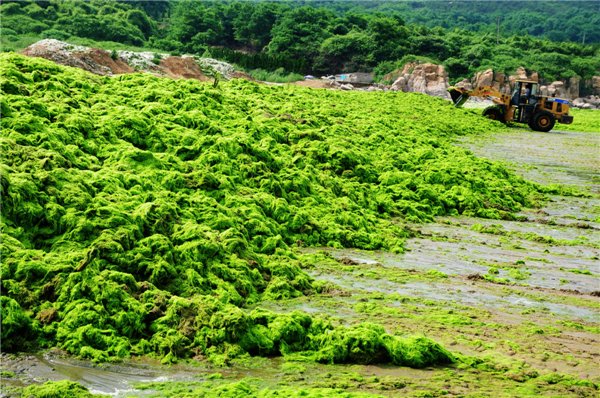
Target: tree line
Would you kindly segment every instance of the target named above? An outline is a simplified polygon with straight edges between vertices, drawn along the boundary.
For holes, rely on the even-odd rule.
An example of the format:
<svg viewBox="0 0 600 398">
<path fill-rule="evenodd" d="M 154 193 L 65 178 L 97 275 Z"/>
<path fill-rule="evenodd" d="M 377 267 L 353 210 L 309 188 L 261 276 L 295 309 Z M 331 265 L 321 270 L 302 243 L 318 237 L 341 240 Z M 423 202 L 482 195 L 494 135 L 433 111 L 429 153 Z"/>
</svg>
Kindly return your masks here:
<svg viewBox="0 0 600 398">
<path fill-rule="evenodd" d="M 599 73 L 600 63 L 598 29 L 589 29 L 585 44 L 581 43 L 577 32 L 587 32 L 590 25 L 599 22 L 598 3 L 542 2 L 523 3 L 518 7 L 511 2 L 452 2 L 324 2 L 260 2 L 82 1 L 2 1 L 2 44 L 7 48 L 12 37 L 35 35 L 66 40 L 73 37 L 82 37 L 100 41 L 111 41 L 152 48 L 174 54 L 188 53 L 202 55 L 208 50 L 211 56 L 238 64 L 241 68 L 272 70 L 283 68 L 288 72 L 321 74 L 348 71 L 386 73 L 398 68 L 398 61 L 409 57 L 421 57 L 445 65 L 453 80 L 471 76 L 478 71 L 490 68 L 500 72 L 512 73 L 519 66 L 538 71 L 545 80 L 565 79 L 576 75 L 585 80 Z M 495 21 L 501 15 L 500 38 Z M 567 36 L 553 33 L 557 28 Z"/>
</svg>

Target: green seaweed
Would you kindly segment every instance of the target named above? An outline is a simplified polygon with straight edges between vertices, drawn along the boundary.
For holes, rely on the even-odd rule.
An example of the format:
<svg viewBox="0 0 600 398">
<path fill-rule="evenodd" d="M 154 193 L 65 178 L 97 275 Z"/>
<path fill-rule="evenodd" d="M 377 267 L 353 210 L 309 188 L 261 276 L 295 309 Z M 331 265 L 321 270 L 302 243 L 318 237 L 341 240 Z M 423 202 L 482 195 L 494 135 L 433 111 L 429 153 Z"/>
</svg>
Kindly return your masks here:
<svg viewBox="0 0 600 398">
<path fill-rule="evenodd" d="M 221 384 L 216 385 L 210 382 L 196 383 L 176 383 L 172 382 L 154 383 L 149 383 L 138 386 L 139 391 L 149 390 L 158 392 L 144 395 L 150 397 L 200 398 L 217 397 L 240 397 L 257 398 L 290 397 L 323 398 L 328 397 L 351 398 L 384 398 L 380 395 L 367 392 L 353 391 L 349 391 L 339 388 L 304 388 L 281 386 L 276 388 L 270 387 L 264 387 L 258 380 L 248 378 L 237 382 Z"/>
<path fill-rule="evenodd" d="M 51 398 L 89 398 L 106 397 L 102 394 L 91 394 L 88 389 L 80 384 L 69 380 L 62 380 L 54 382 L 51 381 L 47 382 L 42 385 L 32 385 L 26 388 L 22 392 L 22 397 Z"/>
<path fill-rule="evenodd" d="M 103 78 L 41 59 L 10 53 L 1 54 L 2 164 L 2 336 L 14 351 L 24 344 L 17 341 L 19 333 L 43 347 L 57 346 L 72 354 L 97 361 L 116 361 L 134 355 L 155 355 L 165 363 L 203 354 L 219 365 L 250 355 L 280 355 L 304 361 L 373 363 L 378 361 L 418 367 L 454 361 L 452 354 L 427 337 L 396 338 L 377 325 L 334 326 L 324 317 L 310 317 L 306 313 L 276 314 L 257 309 L 249 314 L 240 308 L 266 300 L 288 299 L 323 291 L 323 286 L 311 280 L 293 249 L 297 246 L 329 246 L 401 252 L 408 233 L 396 221 L 397 217 L 412 222 L 432 221 L 436 215 L 467 215 L 498 219 L 538 202 L 548 190 L 523 180 L 500 164 L 482 159 L 450 143 L 450 138 L 463 133 L 480 134 L 499 128 L 486 119 L 452 107 L 443 100 L 417 94 L 346 92 L 295 87 L 267 86 L 236 79 L 218 84 L 159 78 L 142 73 Z"/>
</svg>

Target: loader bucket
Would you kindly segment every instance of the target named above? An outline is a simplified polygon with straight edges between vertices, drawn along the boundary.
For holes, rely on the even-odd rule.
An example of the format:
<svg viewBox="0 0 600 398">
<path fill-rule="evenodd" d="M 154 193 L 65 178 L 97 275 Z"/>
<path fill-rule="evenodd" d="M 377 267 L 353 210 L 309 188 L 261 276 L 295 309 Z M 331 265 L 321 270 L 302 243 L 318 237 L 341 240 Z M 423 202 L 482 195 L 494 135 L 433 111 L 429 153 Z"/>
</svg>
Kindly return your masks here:
<svg viewBox="0 0 600 398">
<path fill-rule="evenodd" d="M 469 96 L 470 95 L 466 92 L 464 93 L 460 91 L 454 87 L 451 87 L 446 90 L 450 93 L 450 95 L 455 107 L 459 108 L 468 100 Z"/>
</svg>

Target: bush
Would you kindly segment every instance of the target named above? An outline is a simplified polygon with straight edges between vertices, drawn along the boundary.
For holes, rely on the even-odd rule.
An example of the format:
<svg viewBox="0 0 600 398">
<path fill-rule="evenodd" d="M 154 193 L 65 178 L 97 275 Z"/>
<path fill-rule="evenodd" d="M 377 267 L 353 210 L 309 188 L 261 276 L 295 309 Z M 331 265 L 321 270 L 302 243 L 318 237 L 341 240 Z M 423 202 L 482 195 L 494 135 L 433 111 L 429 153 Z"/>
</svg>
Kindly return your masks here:
<svg viewBox="0 0 600 398">
<path fill-rule="evenodd" d="M 43 31 L 40 35 L 42 38 L 47 39 L 54 39 L 63 41 L 68 40 L 71 36 L 71 35 L 63 31 L 54 29 L 48 29 L 50 30 Z"/>
<path fill-rule="evenodd" d="M 116 61 L 119 57 L 119 56 L 116 50 L 113 49 L 111 53 L 111 58 Z"/>
<path fill-rule="evenodd" d="M 295 73 L 290 73 L 286 75 L 283 68 L 279 68 L 273 72 L 269 72 L 263 69 L 259 69 L 251 70 L 249 73 L 254 79 L 262 81 L 278 83 L 289 83 L 297 81 L 304 80 L 303 76 L 299 74 Z"/>
<path fill-rule="evenodd" d="M 385 75 L 392 72 L 397 69 L 396 64 L 396 62 L 392 61 L 383 61 L 373 68 L 373 81 L 376 82 L 380 81 Z"/>
<path fill-rule="evenodd" d="M 152 61 L 153 63 L 158 65 L 159 64 L 162 57 L 159 53 L 154 53 L 154 55 Z"/>
<path fill-rule="evenodd" d="M 18 33 L 12 29 L 6 28 L 0 28 L 0 36 L 17 35 L 18 35 Z"/>
</svg>

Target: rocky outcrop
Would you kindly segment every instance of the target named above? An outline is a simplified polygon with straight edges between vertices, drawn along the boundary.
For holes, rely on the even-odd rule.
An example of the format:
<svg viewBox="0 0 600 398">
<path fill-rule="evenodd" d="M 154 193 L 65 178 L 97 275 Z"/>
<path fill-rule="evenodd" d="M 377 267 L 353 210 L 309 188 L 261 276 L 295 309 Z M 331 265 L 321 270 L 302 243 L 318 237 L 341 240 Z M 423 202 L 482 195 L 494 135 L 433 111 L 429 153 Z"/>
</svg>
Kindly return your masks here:
<svg viewBox="0 0 600 398">
<path fill-rule="evenodd" d="M 582 98 L 577 98 L 570 104 L 574 107 L 582 109 L 600 109 L 600 97 L 595 95 L 590 95 L 590 96 Z"/>
<path fill-rule="evenodd" d="M 571 105 L 585 109 L 595 109 L 599 107 L 595 100 L 600 93 L 600 77 L 595 77 L 584 82 L 583 86 L 587 93 L 591 91 L 597 94 L 584 98 L 580 98 L 582 83 L 580 78 L 573 77 L 565 81 L 542 82 L 537 72 L 528 73 L 523 67 L 519 67 L 514 74 L 508 75 L 501 72 L 495 72 L 491 69 L 476 73 L 471 80 L 464 79 L 454 85 L 470 90 L 476 87 L 484 85 L 492 86 L 504 94 L 511 94 L 517 80 L 528 80 L 540 83 L 540 94 L 545 96 L 565 98 L 573 101 Z M 425 64 L 413 63 L 407 63 L 402 70 L 397 70 L 385 76 L 382 81 L 394 80 L 390 90 L 406 92 L 418 92 L 449 99 L 446 89 L 449 87 L 448 76 L 443 66 L 430 63 Z"/>
<path fill-rule="evenodd" d="M 421 63 L 407 63 L 401 71 L 392 72 L 399 76 L 392 85 L 391 89 L 394 91 L 411 92 L 415 92 L 427 94 L 433 96 L 449 99 L 449 95 L 446 90 L 449 86 L 448 75 L 443 65 L 438 65 L 431 63 L 419 64 Z"/>
<path fill-rule="evenodd" d="M 545 82 L 541 81 L 537 72 L 532 72 L 528 74 L 524 68 L 521 67 L 516 70 L 514 75 L 507 76 L 504 72 L 495 72 L 491 69 L 476 73 L 471 80 L 471 87 L 476 87 L 484 85 L 490 85 L 494 87 L 504 94 L 510 94 L 514 88 L 516 80 L 521 79 L 540 82 L 539 94 L 543 96 L 557 97 L 574 100 L 580 97 L 581 79 L 578 77 L 573 77 L 564 81 Z M 593 91 L 596 95 L 600 95 L 600 77 L 595 77 L 584 82 L 584 86 L 588 92 Z M 465 87 L 465 79 L 458 84 L 462 87 Z M 586 103 L 580 100 L 580 103 L 584 104 Z"/>
<path fill-rule="evenodd" d="M 591 79 L 589 79 L 584 82 L 584 87 L 589 91 L 596 95 L 600 95 L 600 76 L 595 76 Z"/>
</svg>

